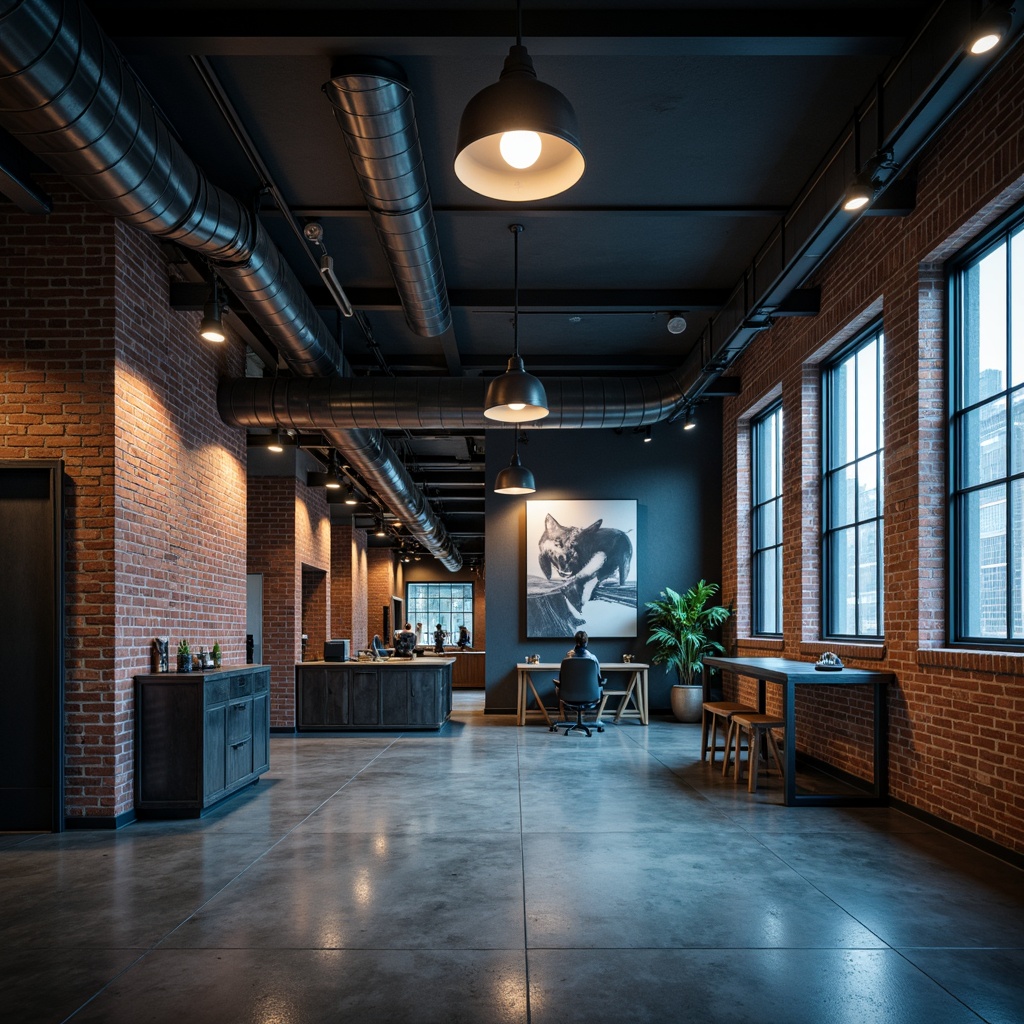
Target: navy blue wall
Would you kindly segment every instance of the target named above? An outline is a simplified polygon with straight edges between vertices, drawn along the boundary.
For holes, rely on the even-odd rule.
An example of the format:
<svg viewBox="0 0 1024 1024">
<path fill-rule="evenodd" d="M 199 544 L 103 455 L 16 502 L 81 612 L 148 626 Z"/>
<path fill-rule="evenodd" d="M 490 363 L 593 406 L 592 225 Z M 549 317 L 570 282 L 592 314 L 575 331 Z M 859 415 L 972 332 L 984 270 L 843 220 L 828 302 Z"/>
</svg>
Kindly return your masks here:
<svg viewBox="0 0 1024 1024">
<path fill-rule="evenodd" d="M 535 474 L 538 490 L 530 496 L 505 496 L 492 493 L 495 475 L 510 462 L 512 447 L 512 430 L 488 430 L 486 439 L 487 479 L 486 517 L 487 635 L 486 710 L 492 713 L 514 713 L 516 701 L 515 663 L 529 654 L 539 654 L 542 661 L 560 661 L 571 644 L 571 639 L 527 640 L 525 626 L 525 531 L 527 499 L 634 499 L 638 502 L 636 552 L 640 614 L 636 639 L 596 639 L 590 645 L 600 659 L 619 661 L 623 653 L 633 653 L 638 661 L 650 660 L 643 606 L 666 586 L 683 591 L 702 577 L 720 583 L 721 563 L 721 437 L 719 401 L 701 406 L 697 429 L 684 432 L 680 424 L 654 426 L 652 443 L 646 444 L 631 430 L 526 430 L 528 443 L 520 447 L 521 462 Z M 660 665 L 650 675 L 650 710 L 668 710 L 671 678 Z"/>
</svg>

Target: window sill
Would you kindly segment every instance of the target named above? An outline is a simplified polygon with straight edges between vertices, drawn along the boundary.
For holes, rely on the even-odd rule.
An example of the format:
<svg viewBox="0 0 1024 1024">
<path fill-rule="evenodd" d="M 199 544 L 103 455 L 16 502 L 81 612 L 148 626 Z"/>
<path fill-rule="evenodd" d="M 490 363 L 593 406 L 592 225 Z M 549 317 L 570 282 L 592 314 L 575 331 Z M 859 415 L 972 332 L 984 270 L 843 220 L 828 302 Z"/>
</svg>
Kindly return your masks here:
<svg viewBox="0 0 1024 1024">
<path fill-rule="evenodd" d="M 805 641 L 800 644 L 800 654 L 816 660 L 819 655 L 827 651 L 835 653 L 845 661 L 851 659 L 877 661 L 885 661 L 886 653 L 885 643 L 866 643 L 846 641 Z"/>
<path fill-rule="evenodd" d="M 920 666 L 1018 676 L 1024 676 L 1024 651 L 1016 653 L 978 649 L 952 648 L 922 648 L 917 650 L 917 662 Z"/>
<path fill-rule="evenodd" d="M 785 647 L 785 642 L 782 638 L 750 636 L 752 637 L 736 638 L 736 648 L 738 654 L 754 654 L 767 651 L 775 654 L 783 652 Z"/>
</svg>

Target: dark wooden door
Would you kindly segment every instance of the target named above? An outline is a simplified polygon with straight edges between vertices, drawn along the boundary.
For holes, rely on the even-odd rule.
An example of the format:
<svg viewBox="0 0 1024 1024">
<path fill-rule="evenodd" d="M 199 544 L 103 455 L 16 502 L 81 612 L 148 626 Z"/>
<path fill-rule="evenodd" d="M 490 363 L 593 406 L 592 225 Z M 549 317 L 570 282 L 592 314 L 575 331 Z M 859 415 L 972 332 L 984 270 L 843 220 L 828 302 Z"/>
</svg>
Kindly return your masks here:
<svg viewBox="0 0 1024 1024">
<path fill-rule="evenodd" d="M 0 461 L 0 650 L 4 651 L 0 687 L 0 830 L 31 831 L 62 831 L 64 820 L 63 795 L 64 582 L 63 577 L 63 465 L 60 461 Z"/>
</svg>

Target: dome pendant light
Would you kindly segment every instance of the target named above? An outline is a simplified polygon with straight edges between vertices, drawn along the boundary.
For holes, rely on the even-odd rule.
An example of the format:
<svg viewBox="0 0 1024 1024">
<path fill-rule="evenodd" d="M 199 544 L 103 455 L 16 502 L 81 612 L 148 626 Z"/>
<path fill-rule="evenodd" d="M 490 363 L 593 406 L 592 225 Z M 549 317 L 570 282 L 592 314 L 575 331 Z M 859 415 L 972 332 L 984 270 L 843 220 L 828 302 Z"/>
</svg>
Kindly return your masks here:
<svg viewBox="0 0 1024 1024">
<path fill-rule="evenodd" d="M 514 348 L 505 373 L 493 379 L 488 386 L 485 401 L 484 417 L 505 422 L 527 422 L 541 419 L 549 414 L 545 389 L 540 380 L 526 372 L 518 348 L 518 267 L 519 235 L 523 229 L 522 225 L 514 224 L 509 227 L 514 237 L 514 314 L 513 318 Z"/>
<path fill-rule="evenodd" d="M 509 466 L 500 471 L 495 481 L 494 492 L 500 494 L 521 494 L 532 493 L 536 491 L 534 476 L 530 470 L 522 466 L 518 451 L 518 430 L 516 430 L 514 440 L 514 453 Z"/>
<path fill-rule="evenodd" d="M 577 120 L 572 106 L 562 93 L 538 79 L 532 61 L 522 42 L 521 4 L 517 2 L 517 42 L 510 49 L 498 81 L 476 94 L 468 103 L 460 120 L 454 169 L 459 180 L 470 189 L 489 198 L 523 203 L 554 196 L 573 186 L 582 176 L 586 164 L 581 150 Z"/>
</svg>

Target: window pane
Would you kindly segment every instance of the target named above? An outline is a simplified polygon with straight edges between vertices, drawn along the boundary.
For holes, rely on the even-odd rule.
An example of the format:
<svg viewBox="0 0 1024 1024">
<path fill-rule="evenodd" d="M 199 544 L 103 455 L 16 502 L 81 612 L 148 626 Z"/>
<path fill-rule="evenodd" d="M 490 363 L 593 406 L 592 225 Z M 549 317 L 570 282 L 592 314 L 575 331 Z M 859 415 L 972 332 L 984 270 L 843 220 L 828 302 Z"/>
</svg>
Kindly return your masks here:
<svg viewBox="0 0 1024 1024">
<path fill-rule="evenodd" d="M 876 450 L 878 446 L 877 427 L 877 397 L 876 392 L 878 347 L 874 339 L 857 351 L 856 357 L 857 369 L 857 455 L 862 456 Z"/>
<path fill-rule="evenodd" d="M 858 512 L 858 518 L 862 520 L 866 518 L 876 516 L 878 512 L 877 489 L 878 482 L 877 467 L 878 460 L 874 455 L 860 461 L 857 466 Z"/>
<path fill-rule="evenodd" d="M 998 398 L 972 410 L 963 417 L 963 435 L 962 447 L 964 487 L 970 487 L 1004 477 L 1006 473 L 1005 399 Z"/>
<path fill-rule="evenodd" d="M 1024 639 L 1024 480 L 1013 480 L 1011 487 L 1012 513 L 1011 517 L 1012 533 L 1010 540 L 1010 556 L 1012 560 L 1010 578 L 1010 589 L 1012 608 L 1012 638 L 1017 639 Z"/>
<path fill-rule="evenodd" d="M 1006 245 L 1001 245 L 968 270 L 963 277 L 963 373 L 964 405 L 971 405 L 1004 389 L 1006 374 Z"/>
<path fill-rule="evenodd" d="M 1018 474 L 1024 471 L 1024 389 L 1020 389 L 1012 394 L 1011 432 L 1011 465 L 1010 470 L 1011 474 Z"/>
<path fill-rule="evenodd" d="M 856 398 L 854 375 L 854 362 L 852 358 L 843 361 L 831 371 L 829 431 L 830 441 L 829 464 L 833 467 L 841 466 L 852 459 L 854 450 Z"/>
<path fill-rule="evenodd" d="M 1011 240 L 1011 262 L 1010 277 L 1011 299 L 1011 334 L 1012 384 L 1017 385 L 1024 382 L 1024 227 L 1016 231 Z"/>
<path fill-rule="evenodd" d="M 1003 484 L 968 493 L 966 497 L 962 535 L 965 548 L 963 584 L 966 608 L 966 629 L 968 635 L 981 638 L 1006 638 L 1006 489 Z"/>
<path fill-rule="evenodd" d="M 878 596 L 876 590 L 878 575 L 876 536 L 876 523 L 870 522 L 858 526 L 858 584 L 857 593 L 858 615 L 857 635 L 876 635 L 880 632 L 878 614 Z"/>
<path fill-rule="evenodd" d="M 835 472 L 831 477 L 831 498 L 829 512 L 829 526 L 834 527 L 848 525 L 854 522 L 856 518 L 856 465 L 849 465 Z"/>
<path fill-rule="evenodd" d="M 829 551 L 831 588 L 830 601 L 832 614 L 830 632 L 839 635 L 854 635 L 856 631 L 856 590 L 857 564 L 856 559 L 855 530 L 851 528 L 835 532 L 830 536 Z"/>
<path fill-rule="evenodd" d="M 760 606 L 760 615 L 758 623 L 758 632 L 774 633 L 778 631 L 777 621 L 778 617 L 778 608 L 776 603 L 778 586 L 778 582 L 776 573 L 777 565 L 776 557 L 777 553 L 776 549 L 759 552 L 757 571 L 762 599 Z"/>
</svg>

